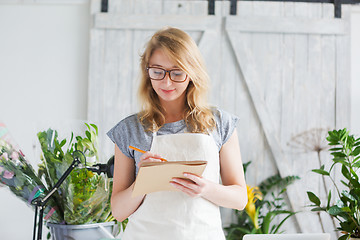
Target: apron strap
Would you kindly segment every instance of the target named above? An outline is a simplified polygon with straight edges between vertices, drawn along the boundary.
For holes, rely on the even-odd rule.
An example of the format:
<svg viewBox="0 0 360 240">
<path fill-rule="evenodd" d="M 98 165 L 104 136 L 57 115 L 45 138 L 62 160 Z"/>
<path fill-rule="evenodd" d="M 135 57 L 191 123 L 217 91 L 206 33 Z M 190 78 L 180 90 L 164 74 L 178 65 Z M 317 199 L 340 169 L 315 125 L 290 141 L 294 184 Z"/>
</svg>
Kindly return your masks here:
<svg viewBox="0 0 360 240">
<path fill-rule="evenodd" d="M 157 135 L 157 131 L 155 131 L 156 127 L 154 122 L 153 124 L 153 128 L 152 135 L 154 139 Z"/>
</svg>

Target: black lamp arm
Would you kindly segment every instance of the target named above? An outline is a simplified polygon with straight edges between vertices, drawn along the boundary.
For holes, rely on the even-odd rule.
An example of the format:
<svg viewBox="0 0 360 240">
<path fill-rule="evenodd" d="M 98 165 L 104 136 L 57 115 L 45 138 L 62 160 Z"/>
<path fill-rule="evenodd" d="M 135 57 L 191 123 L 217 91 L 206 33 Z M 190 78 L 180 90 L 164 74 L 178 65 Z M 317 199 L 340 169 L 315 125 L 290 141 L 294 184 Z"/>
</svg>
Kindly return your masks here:
<svg viewBox="0 0 360 240">
<path fill-rule="evenodd" d="M 77 150 L 73 154 L 73 161 L 69 167 L 60 178 L 54 186 L 45 197 L 40 197 L 36 198 L 31 201 L 31 204 L 35 206 L 34 230 L 33 236 L 33 240 L 35 240 L 36 232 L 36 226 L 38 227 L 37 232 L 37 239 L 40 240 L 42 239 L 42 233 L 43 215 L 44 207 L 49 200 L 52 195 L 57 191 L 60 186 L 68 176 L 74 168 L 78 166 L 81 162 L 81 156 L 85 157 L 83 153 Z M 40 208 L 39 215 L 38 217 L 38 211 Z M 37 222 L 37 217 L 38 219 L 38 225 Z"/>
</svg>

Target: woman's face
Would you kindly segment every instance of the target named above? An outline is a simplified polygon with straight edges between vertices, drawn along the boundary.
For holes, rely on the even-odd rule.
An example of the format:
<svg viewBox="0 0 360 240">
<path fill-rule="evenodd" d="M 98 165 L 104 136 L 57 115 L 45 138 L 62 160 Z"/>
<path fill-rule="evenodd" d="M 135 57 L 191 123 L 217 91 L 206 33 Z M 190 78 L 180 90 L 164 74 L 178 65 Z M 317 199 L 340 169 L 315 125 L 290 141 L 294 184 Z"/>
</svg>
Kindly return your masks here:
<svg viewBox="0 0 360 240">
<path fill-rule="evenodd" d="M 160 80 L 151 80 L 151 84 L 154 90 L 158 94 L 159 98 L 161 104 L 172 103 L 176 103 L 183 104 L 185 101 L 186 90 L 190 81 L 187 75 L 185 81 L 181 82 L 175 82 L 171 80 L 169 72 L 168 71 L 165 75 L 164 79 Z M 154 67 L 166 70 L 181 70 L 164 52 L 164 51 L 160 49 L 156 49 L 152 54 L 149 60 L 149 67 Z M 177 76 L 178 72 L 174 71 L 172 75 L 174 80 Z M 157 72 L 153 73 L 156 74 Z"/>
</svg>

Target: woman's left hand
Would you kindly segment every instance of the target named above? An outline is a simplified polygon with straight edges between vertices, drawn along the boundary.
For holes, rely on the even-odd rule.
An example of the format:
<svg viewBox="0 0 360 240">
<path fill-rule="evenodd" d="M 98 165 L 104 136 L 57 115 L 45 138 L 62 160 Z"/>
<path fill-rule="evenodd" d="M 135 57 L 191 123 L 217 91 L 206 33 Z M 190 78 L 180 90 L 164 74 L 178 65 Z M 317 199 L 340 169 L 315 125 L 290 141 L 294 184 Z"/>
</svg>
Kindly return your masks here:
<svg viewBox="0 0 360 240">
<path fill-rule="evenodd" d="M 184 178 L 173 178 L 170 184 L 188 195 L 192 197 L 199 197 L 204 196 L 206 192 L 210 186 L 211 182 L 203 178 L 193 174 L 189 173 L 184 173 Z"/>
</svg>

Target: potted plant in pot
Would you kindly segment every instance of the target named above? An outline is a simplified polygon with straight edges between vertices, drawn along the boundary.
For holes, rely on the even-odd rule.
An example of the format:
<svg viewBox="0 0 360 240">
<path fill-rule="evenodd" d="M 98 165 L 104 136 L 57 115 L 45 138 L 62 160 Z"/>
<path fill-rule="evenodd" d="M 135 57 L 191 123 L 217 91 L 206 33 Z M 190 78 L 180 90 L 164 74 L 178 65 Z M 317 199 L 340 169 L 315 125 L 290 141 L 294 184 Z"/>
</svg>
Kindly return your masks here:
<svg viewBox="0 0 360 240">
<path fill-rule="evenodd" d="M 52 235 L 57 235 L 59 239 L 64 239 L 61 236 L 62 232 L 68 232 L 65 234 L 69 235 L 69 229 L 76 229 L 77 234 L 85 226 L 88 230 L 92 225 L 95 229 L 99 225 L 103 225 L 109 228 L 115 223 L 106 223 L 114 220 L 111 214 L 110 203 L 111 185 L 112 181 L 103 174 L 99 175 L 84 168 L 75 168 L 65 180 L 57 192 L 54 196 L 61 214 L 63 217 L 63 222 L 56 222 L 48 223 Z M 97 138 L 98 132 L 97 126 L 93 124 L 85 124 L 87 128 L 85 132 L 85 136 L 78 136 L 74 137 L 72 133 L 71 140 L 67 143 L 66 139 L 59 140 L 57 131 L 50 129 L 38 133 L 38 137 L 42 151 L 42 162 L 39 166 L 39 177 L 44 178 L 48 189 L 52 188 L 73 161 L 73 155 L 74 151 L 81 151 L 85 156 L 87 161 L 86 165 L 91 165 L 99 163 L 98 150 L 98 142 Z M 92 232 L 87 239 L 91 236 L 97 233 Z M 80 234 L 87 234 L 83 232 Z"/>
<path fill-rule="evenodd" d="M 318 169 L 311 170 L 314 172 L 329 178 L 335 186 L 336 192 L 335 197 L 333 197 L 331 191 L 328 192 L 327 197 L 327 203 L 323 205 L 319 197 L 312 192 L 307 192 L 309 200 L 312 202 L 313 211 L 322 211 L 327 213 L 332 217 L 338 220 L 339 224 L 336 230 L 341 232 L 343 235 L 339 237 L 339 240 L 352 239 L 360 239 L 360 186 L 358 172 L 360 165 L 360 138 L 355 138 L 354 135 L 350 135 L 346 128 L 338 130 L 329 131 L 327 139 L 328 143 L 332 148 L 329 149 L 332 156 L 332 163 L 329 170 L 325 170 L 324 164 Z M 335 181 L 331 175 L 332 172 L 337 164 L 341 167 L 342 179 L 338 182 Z"/>
<path fill-rule="evenodd" d="M 64 139 L 60 140 L 57 131 L 50 129 L 38 133 L 38 137 L 42 152 L 41 162 L 37 174 L 26 160 L 22 152 L 11 144 L 8 137 L 0 136 L 0 178 L 1 182 L 10 187 L 10 190 L 23 200 L 30 204 L 35 199 L 39 197 L 44 197 L 53 187 L 58 181 L 73 161 L 73 153 L 80 150 L 86 158 L 86 163 L 83 162 L 80 164 L 89 166 L 99 163 L 97 138 L 98 132 L 97 126 L 93 124 L 85 124 L 87 129 L 85 131 L 84 136 L 74 136 L 72 133 L 70 141 Z M 44 218 L 50 230 L 53 239 L 98 239 L 106 237 L 110 238 L 113 237 L 110 233 L 114 225 L 114 219 L 111 214 L 110 204 L 110 200 L 112 185 L 112 180 L 104 174 L 99 174 L 89 171 L 85 168 L 74 168 L 58 189 L 50 198 L 46 205 L 44 212 Z M 0 124 L 0 133 L 5 129 Z M 85 232 L 81 229 L 87 229 Z"/>
<path fill-rule="evenodd" d="M 236 240 L 243 239 L 244 234 L 273 234 L 282 233 L 281 228 L 285 221 L 295 214 L 297 213 L 287 209 L 287 208 L 284 198 L 286 187 L 290 185 L 300 177 L 296 176 L 288 176 L 283 178 L 278 174 L 269 177 L 263 181 L 256 187 L 251 187 L 247 185 L 248 202 L 245 208 L 245 211 L 234 210 L 237 218 L 237 222 L 232 224 L 228 227 L 225 228 L 227 233 L 226 240 Z M 250 162 L 244 164 L 245 173 Z M 278 219 L 274 221 L 277 216 Z"/>
</svg>

